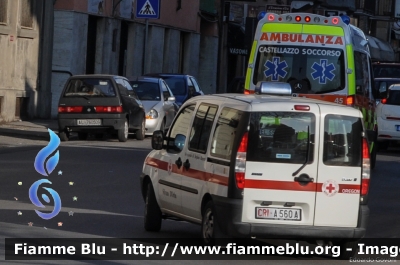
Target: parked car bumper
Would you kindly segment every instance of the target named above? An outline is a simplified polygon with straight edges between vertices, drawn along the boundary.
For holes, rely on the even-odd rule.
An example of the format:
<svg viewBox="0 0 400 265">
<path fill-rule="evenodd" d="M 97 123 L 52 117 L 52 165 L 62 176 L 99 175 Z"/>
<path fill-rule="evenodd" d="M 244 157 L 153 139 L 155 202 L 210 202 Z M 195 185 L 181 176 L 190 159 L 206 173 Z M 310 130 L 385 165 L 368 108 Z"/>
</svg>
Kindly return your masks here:
<svg viewBox="0 0 400 265">
<path fill-rule="evenodd" d="M 152 135 L 154 131 L 159 130 L 161 125 L 162 120 L 160 119 L 146 119 L 146 126 L 145 124 L 146 130 L 146 135 Z"/>
<path fill-rule="evenodd" d="M 72 114 L 73 115 L 67 115 L 59 114 L 58 120 L 59 130 L 61 131 L 66 129 L 71 132 L 77 132 L 100 131 L 111 131 L 120 129 L 124 127 L 125 120 L 126 115 L 124 114 L 95 115 L 85 115 L 85 117 L 80 116 Z M 95 119 L 101 119 L 101 125 L 78 125 L 77 119 L 89 119 L 87 120 Z"/>
<path fill-rule="evenodd" d="M 380 117 L 379 116 L 377 120 L 378 122 L 378 141 L 384 141 L 388 140 L 395 141 L 399 141 L 400 139 L 400 131 L 396 131 L 396 125 L 400 125 L 400 121 L 393 121 L 385 120 Z"/>
<path fill-rule="evenodd" d="M 360 239 L 365 235 L 369 213 L 369 209 L 367 205 L 361 205 L 359 218 L 357 227 L 352 228 L 342 227 L 322 227 L 314 226 L 290 225 L 246 223 L 242 222 L 241 219 L 243 204 L 243 200 L 222 197 L 218 196 L 213 196 L 213 201 L 215 205 L 215 215 L 219 228 L 222 232 L 224 234 L 231 237 L 246 238 L 250 237 L 267 238 L 277 237 L 284 238 L 302 238 L 339 239 Z"/>
</svg>

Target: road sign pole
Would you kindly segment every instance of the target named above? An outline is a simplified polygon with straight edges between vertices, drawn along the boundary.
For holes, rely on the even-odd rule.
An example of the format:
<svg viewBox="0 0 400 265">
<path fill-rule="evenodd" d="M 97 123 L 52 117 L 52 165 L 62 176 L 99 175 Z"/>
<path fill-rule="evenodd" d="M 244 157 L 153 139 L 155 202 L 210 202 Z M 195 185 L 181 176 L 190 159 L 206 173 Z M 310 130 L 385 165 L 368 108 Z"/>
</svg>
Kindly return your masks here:
<svg viewBox="0 0 400 265">
<path fill-rule="evenodd" d="M 147 65 L 146 61 L 147 52 L 148 36 L 148 19 L 145 19 L 145 32 L 144 43 L 144 47 L 143 64 L 143 69 L 142 71 L 144 75 L 146 72 Z"/>
</svg>

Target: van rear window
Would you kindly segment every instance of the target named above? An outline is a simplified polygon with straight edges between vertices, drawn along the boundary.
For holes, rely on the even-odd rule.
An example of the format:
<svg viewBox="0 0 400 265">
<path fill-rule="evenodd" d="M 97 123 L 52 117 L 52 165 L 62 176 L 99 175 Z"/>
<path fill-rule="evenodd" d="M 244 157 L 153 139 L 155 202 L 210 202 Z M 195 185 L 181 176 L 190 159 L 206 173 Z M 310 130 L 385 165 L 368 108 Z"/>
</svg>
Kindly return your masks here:
<svg viewBox="0 0 400 265">
<path fill-rule="evenodd" d="M 251 121 L 248 142 L 247 157 L 247 161 L 265 162 L 302 164 L 306 162 L 307 154 L 309 154 L 308 163 L 312 163 L 314 155 L 315 115 L 311 113 L 293 112 L 256 112 L 251 114 Z"/>
<path fill-rule="evenodd" d="M 323 161 L 325 165 L 340 166 L 354 166 L 356 167 L 361 166 L 362 130 L 363 132 L 361 119 L 356 117 L 329 114 L 325 117 L 324 126 L 324 134 Z"/>
<path fill-rule="evenodd" d="M 83 78 L 79 79 L 71 79 L 68 84 L 63 97 L 80 97 L 78 96 L 87 97 L 115 97 L 116 95 L 115 90 L 111 81 L 107 79 L 91 78 Z"/>
</svg>

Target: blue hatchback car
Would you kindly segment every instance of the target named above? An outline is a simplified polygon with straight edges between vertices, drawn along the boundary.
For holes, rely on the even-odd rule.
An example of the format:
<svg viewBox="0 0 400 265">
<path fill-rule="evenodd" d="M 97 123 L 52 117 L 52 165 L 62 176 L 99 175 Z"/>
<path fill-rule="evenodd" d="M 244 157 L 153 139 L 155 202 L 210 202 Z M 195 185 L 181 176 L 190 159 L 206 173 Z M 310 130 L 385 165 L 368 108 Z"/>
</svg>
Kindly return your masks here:
<svg viewBox="0 0 400 265">
<path fill-rule="evenodd" d="M 176 104 L 180 107 L 185 101 L 194 96 L 200 95 L 204 95 L 196 79 L 192 76 L 184 74 L 159 73 L 149 73 L 144 75 L 147 76 L 158 77 L 165 80 L 174 95 L 176 100 Z"/>
</svg>

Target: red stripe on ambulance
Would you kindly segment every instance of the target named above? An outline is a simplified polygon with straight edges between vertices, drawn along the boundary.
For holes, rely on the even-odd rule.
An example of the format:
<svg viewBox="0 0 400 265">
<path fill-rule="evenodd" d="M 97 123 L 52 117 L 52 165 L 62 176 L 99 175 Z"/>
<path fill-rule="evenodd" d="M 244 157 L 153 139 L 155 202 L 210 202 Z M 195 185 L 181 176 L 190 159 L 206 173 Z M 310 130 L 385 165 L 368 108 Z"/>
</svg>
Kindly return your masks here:
<svg viewBox="0 0 400 265">
<path fill-rule="evenodd" d="M 258 189 L 280 190 L 293 191 L 319 192 L 323 192 L 322 187 L 323 183 L 309 183 L 303 187 L 299 182 L 280 181 L 268 180 L 263 180 L 245 179 L 245 188 Z M 360 184 L 339 184 L 339 189 L 337 193 L 358 194 L 360 193 Z M 330 188 L 334 190 L 334 187 Z M 331 189 L 330 192 L 334 192 Z"/>
<path fill-rule="evenodd" d="M 187 171 L 182 165 L 180 169 L 177 166 L 173 161 L 170 165 L 171 169 L 171 173 L 179 174 L 183 176 L 191 178 L 205 181 L 214 183 L 225 186 L 228 186 L 228 177 L 210 173 L 190 168 Z M 162 170 L 168 171 L 169 169 L 168 170 L 169 163 L 155 158 L 149 157 L 147 157 L 144 163 L 155 168 Z"/>
</svg>

